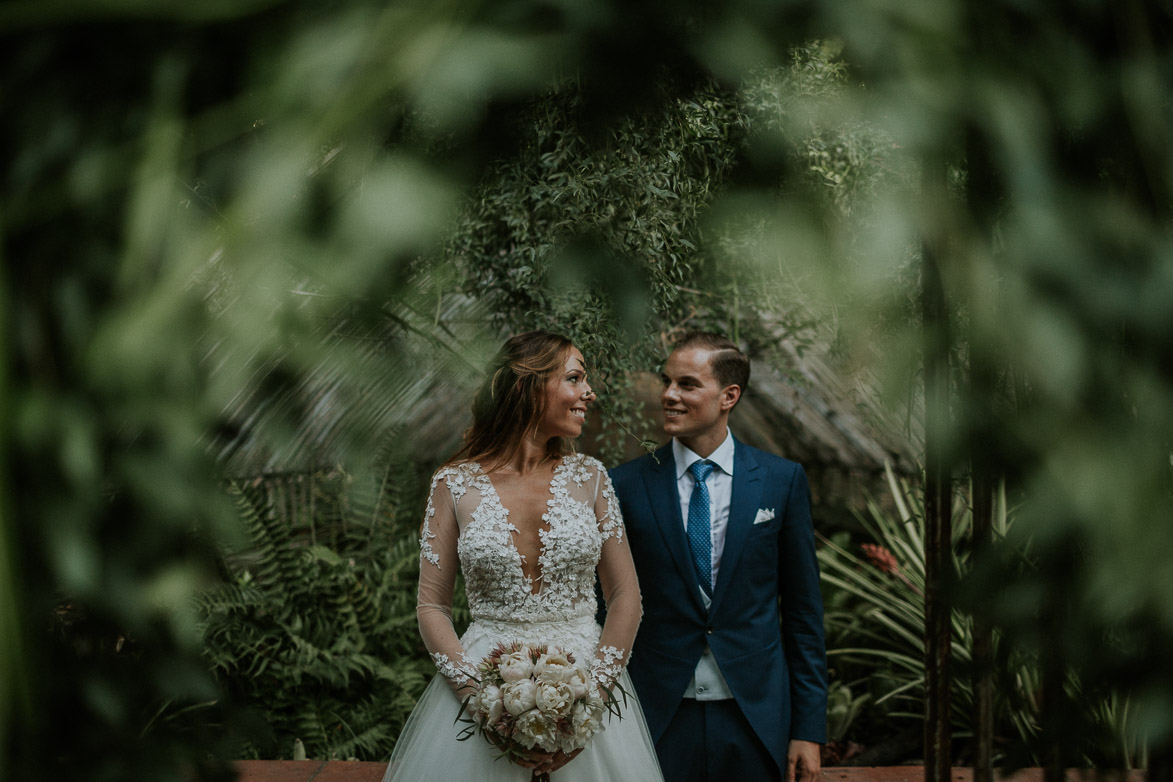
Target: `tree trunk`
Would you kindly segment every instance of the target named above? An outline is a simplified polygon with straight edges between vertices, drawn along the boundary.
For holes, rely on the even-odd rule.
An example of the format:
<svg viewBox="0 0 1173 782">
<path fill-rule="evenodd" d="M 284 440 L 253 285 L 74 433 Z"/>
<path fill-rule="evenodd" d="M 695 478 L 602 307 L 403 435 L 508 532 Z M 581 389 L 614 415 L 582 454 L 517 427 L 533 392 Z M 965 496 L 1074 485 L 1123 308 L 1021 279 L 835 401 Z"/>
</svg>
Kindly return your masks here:
<svg viewBox="0 0 1173 782">
<path fill-rule="evenodd" d="M 947 596 L 951 556 L 951 527 L 950 476 L 946 457 L 949 420 L 949 355 L 948 318 L 943 284 L 934 249 L 926 245 L 923 258 L 922 291 L 926 419 L 925 436 L 925 551 L 926 573 L 925 604 L 925 660 L 926 682 L 925 717 L 925 782 L 949 782 L 951 774 L 950 654 L 950 609 Z"/>
</svg>

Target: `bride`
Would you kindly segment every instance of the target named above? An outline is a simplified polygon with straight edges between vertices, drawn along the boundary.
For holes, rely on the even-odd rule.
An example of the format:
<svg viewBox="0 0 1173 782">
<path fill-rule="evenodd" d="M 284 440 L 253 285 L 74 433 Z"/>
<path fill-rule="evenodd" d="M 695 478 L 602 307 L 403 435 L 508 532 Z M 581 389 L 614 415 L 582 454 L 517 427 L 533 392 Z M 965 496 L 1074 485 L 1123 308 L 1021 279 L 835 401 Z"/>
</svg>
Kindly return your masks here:
<svg viewBox="0 0 1173 782">
<path fill-rule="evenodd" d="M 529 780 L 532 775 L 552 773 L 552 782 L 595 782 L 601 780 L 663 780 L 650 737 L 625 669 L 642 611 L 636 574 L 610 479 L 598 460 L 571 452 L 570 441 L 581 434 L 588 405 L 594 400 L 582 354 L 566 338 L 546 332 L 531 332 L 508 339 L 473 403 L 473 423 L 458 454 L 434 475 L 422 527 L 417 614 L 421 636 L 440 673 L 426 688 L 395 746 L 384 782 L 475 780 Z M 478 734 L 458 742 L 462 725 L 455 723 L 463 699 L 474 691 L 475 665 L 500 642 L 558 645 L 591 666 L 592 679 L 605 688 L 617 683 L 627 694 L 620 717 L 605 718 L 605 727 L 580 753 L 529 753 L 529 768 L 499 757 L 499 751 Z M 456 570 L 462 569 L 472 622 L 458 639 L 450 617 Z M 603 628 L 596 621 L 596 575 L 608 608 Z"/>
</svg>

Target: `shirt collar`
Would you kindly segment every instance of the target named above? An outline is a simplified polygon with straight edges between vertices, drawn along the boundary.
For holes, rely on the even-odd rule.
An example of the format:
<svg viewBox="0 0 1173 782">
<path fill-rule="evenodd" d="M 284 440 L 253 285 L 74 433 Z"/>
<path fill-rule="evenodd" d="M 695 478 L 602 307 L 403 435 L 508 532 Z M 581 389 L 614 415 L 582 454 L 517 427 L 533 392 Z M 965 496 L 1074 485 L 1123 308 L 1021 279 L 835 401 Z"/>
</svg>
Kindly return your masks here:
<svg viewBox="0 0 1173 782">
<path fill-rule="evenodd" d="M 734 460 L 734 441 L 730 431 L 727 427 L 726 437 L 718 448 L 706 458 L 728 475 L 733 476 Z M 677 481 L 681 478 L 691 465 L 702 458 L 673 437 L 672 444 L 675 463 Z"/>
</svg>

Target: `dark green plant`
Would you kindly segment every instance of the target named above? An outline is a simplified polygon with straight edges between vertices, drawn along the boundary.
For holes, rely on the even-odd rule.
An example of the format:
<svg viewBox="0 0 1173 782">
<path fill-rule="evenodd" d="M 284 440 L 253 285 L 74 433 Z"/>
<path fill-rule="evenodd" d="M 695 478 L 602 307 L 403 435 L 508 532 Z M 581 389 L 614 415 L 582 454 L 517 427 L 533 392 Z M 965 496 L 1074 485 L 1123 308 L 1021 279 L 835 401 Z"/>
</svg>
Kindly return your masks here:
<svg viewBox="0 0 1173 782">
<path fill-rule="evenodd" d="M 393 473 L 381 472 L 375 492 L 358 492 L 343 472 L 264 477 L 231 484 L 248 536 L 247 544 L 228 554 L 231 582 L 200 597 L 207 659 L 231 703 L 252 713 L 253 729 L 241 739 L 240 757 L 291 758 L 298 740 L 308 758 L 378 760 L 387 756 L 408 714 L 434 671 L 416 630 L 415 600 L 418 571 L 418 498 L 399 508 L 402 498 L 424 493 L 409 464 L 398 461 Z M 461 606 L 456 607 L 456 620 L 461 621 Z"/>
<path fill-rule="evenodd" d="M 700 259 L 698 219 L 720 187 L 734 160 L 739 119 L 731 94 L 710 82 L 692 86 L 662 84 L 654 107 L 623 116 L 605 127 L 593 126 L 582 83 L 570 79 L 536 101 L 514 122 L 519 144 L 516 153 L 498 163 L 466 207 L 446 252 L 463 272 L 463 290 L 483 301 L 494 324 L 505 331 L 545 328 L 567 334 L 583 348 L 601 396 L 607 400 L 607 417 L 645 438 L 649 424 L 630 398 L 630 371 L 656 368 L 659 330 L 679 322 L 696 297 Z M 626 434 L 609 425 L 599 447 L 610 462 L 624 453 Z"/>
<path fill-rule="evenodd" d="M 868 515 L 859 517 L 866 542 L 851 542 L 845 532 L 833 540 L 823 539 L 819 557 L 827 597 L 826 624 L 829 655 L 836 688 L 846 686 L 849 692 L 866 691 L 873 699 L 864 715 L 851 715 L 865 729 L 843 734 L 858 741 L 884 737 L 875 726 L 901 721 L 923 722 L 924 681 L 924 512 L 919 495 L 889 471 L 888 478 L 895 507 L 889 510 L 869 501 Z M 1039 764 L 1049 748 L 1040 742 L 1040 673 L 1038 655 L 995 633 L 995 737 L 1003 754 L 998 760 Z M 1080 763 L 1109 768 L 1134 768 L 1145 756 L 1143 745 L 1130 725 L 1136 709 L 1122 692 L 1087 691 L 1074 671 L 1067 676 L 1066 687 L 1102 738 L 1095 746 L 1086 746 Z M 953 670 L 951 711 L 955 736 L 962 740 L 973 736 L 973 617 L 955 608 L 951 626 Z M 971 570 L 972 515 L 963 495 L 956 495 L 953 510 L 952 560 L 955 580 L 963 579 Z M 1002 495 L 997 507 L 994 535 L 998 541 L 1005 540 L 1015 517 Z M 1019 566 L 1027 570 L 1036 567 L 1028 549 L 1018 551 Z"/>
<path fill-rule="evenodd" d="M 813 320 L 773 264 L 760 267 L 752 261 L 763 240 L 760 224 L 715 227 L 708 212 L 730 186 L 756 138 L 784 131 L 793 180 L 777 183 L 792 190 L 818 180 L 817 188 L 843 215 L 885 173 L 887 139 L 877 128 L 811 113 L 811 108 L 836 99 L 846 87 L 847 71 L 834 46 L 815 41 L 794 49 L 785 64 L 759 70 L 734 88 L 708 76 L 662 75 L 651 104 L 600 127 L 591 115 L 585 85 L 571 78 L 533 101 L 511 124 L 518 143 L 512 155 L 496 163 L 464 208 L 444 253 L 460 272 L 446 283 L 478 299 L 501 330 L 550 329 L 570 335 L 583 349 L 605 399 L 607 421 L 599 448 L 609 462 L 623 454 L 627 431 L 645 439 L 651 425 L 630 395 L 632 371 L 655 371 L 676 330 L 697 328 L 724 331 L 760 357 L 780 358 L 773 350 L 780 338 L 796 339 L 800 350 L 813 343 Z"/>
</svg>

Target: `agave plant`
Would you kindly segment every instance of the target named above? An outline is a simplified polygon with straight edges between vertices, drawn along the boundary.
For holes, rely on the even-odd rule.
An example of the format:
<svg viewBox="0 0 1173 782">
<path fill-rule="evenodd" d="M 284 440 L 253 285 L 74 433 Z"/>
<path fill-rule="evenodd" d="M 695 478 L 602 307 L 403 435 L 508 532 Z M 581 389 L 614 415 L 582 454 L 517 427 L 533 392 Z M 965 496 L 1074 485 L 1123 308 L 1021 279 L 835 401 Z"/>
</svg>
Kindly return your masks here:
<svg viewBox="0 0 1173 782">
<path fill-rule="evenodd" d="M 869 500 L 867 514 L 857 516 L 867 540 L 853 549 L 845 533 L 821 540 L 819 555 L 827 606 L 825 621 L 835 687 L 845 686 L 862 701 L 861 690 L 871 696 L 871 702 L 850 714 L 854 722 L 922 721 L 925 691 L 924 632 L 924 506 L 915 490 L 886 470 L 893 503 L 891 510 Z M 1039 723 L 1041 679 L 1038 662 L 1033 655 L 1013 646 L 996 630 L 993 637 L 995 668 L 995 738 L 1002 748 L 1015 747 L 1014 757 L 1040 759 Z M 952 688 L 952 725 L 955 739 L 972 737 L 974 729 L 973 648 L 974 630 L 972 617 L 955 608 L 951 614 Z M 1100 757 L 1084 757 L 1087 762 L 1129 767 L 1144 755 L 1128 728 L 1132 707 L 1127 698 L 1112 694 L 1081 699 L 1115 740 L 1115 746 L 1096 750 Z M 965 495 L 959 493 L 954 498 L 951 549 L 952 575 L 960 581 L 969 572 L 972 546 L 972 512 Z M 1004 540 L 1014 517 L 1002 489 L 996 498 L 992 532 L 997 541 Z M 1069 693 L 1078 693 L 1081 684 L 1073 674 L 1065 681 Z M 1015 552 L 1022 567 L 1031 567 L 1029 549 Z M 839 731 L 849 738 L 849 729 Z"/>
</svg>

